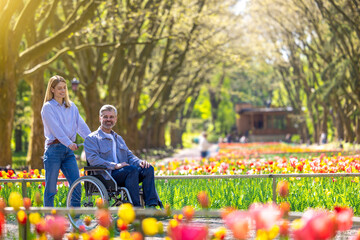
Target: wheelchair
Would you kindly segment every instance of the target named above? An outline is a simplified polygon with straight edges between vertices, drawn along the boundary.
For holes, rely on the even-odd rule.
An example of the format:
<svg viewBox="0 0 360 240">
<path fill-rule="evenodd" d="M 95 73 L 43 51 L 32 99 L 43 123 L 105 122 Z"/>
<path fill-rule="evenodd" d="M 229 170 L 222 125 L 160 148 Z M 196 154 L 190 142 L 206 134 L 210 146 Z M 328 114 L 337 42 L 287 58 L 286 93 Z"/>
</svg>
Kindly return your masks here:
<svg viewBox="0 0 360 240">
<path fill-rule="evenodd" d="M 114 179 L 109 172 L 106 167 L 100 166 L 85 166 L 84 171 L 85 175 L 76 180 L 70 187 L 68 193 L 66 201 L 66 207 L 71 208 L 73 207 L 71 203 L 74 198 L 79 197 L 75 190 L 77 186 L 81 186 L 80 207 L 95 207 L 98 200 L 100 198 L 107 203 L 109 207 L 114 207 L 119 206 L 124 203 L 129 203 L 133 204 L 130 194 L 127 188 L 123 187 L 119 187 L 117 183 Z M 91 221 L 89 222 L 88 226 L 85 226 L 86 230 L 91 230 L 97 226 L 97 222 L 93 214 L 76 214 L 74 217 L 74 214 L 67 214 L 70 222 L 74 228 L 78 228 L 76 221 L 79 219 L 84 220 L 85 217 L 90 217 Z M 140 203 L 143 208 L 145 205 L 143 194 L 142 186 L 140 184 L 139 188 L 140 198 Z M 98 174 L 99 170 L 105 173 L 108 176 L 110 180 L 105 179 L 101 174 Z M 163 210 L 163 205 L 157 194 L 158 202 L 158 206 Z"/>
</svg>

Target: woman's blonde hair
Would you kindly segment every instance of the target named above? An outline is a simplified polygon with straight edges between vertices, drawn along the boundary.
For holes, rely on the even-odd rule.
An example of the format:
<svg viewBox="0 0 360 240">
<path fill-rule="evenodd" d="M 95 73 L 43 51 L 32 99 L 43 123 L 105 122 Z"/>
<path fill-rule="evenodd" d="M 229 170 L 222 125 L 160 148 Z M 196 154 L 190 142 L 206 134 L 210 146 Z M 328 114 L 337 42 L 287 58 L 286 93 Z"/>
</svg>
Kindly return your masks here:
<svg viewBox="0 0 360 240">
<path fill-rule="evenodd" d="M 54 95 L 51 89 L 56 87 L 60 82 L 64 82 L 66 85 L 66 80 L 62 77 L 58 75 L 56 75 L 50 78 L 48 83 L 44 100 L 44 104 L 48 101 L 49 101 L 54 98 Z M 67 107 L 67 108 L 71 106 L 68 94 L 68 91 L 66 87 L 65 98 L 64 96 L 65 107 Z"/>
</svg>

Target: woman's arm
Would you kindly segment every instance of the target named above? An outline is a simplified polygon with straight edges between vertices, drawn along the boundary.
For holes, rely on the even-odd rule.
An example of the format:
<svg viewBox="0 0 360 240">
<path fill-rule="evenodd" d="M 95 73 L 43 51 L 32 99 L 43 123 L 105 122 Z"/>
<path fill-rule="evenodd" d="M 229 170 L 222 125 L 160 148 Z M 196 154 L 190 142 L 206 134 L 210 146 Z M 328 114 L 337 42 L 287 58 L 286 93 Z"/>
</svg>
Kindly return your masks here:
<svg viewBox="0 0 360 240">
<path fill-rule="evenodd" d="M 78 109 L 74 103 L 73 105 L 77 114 L 77 132 L 84 140 L 91 132 L 89 128 L 79 113 Z"/>
</svg>

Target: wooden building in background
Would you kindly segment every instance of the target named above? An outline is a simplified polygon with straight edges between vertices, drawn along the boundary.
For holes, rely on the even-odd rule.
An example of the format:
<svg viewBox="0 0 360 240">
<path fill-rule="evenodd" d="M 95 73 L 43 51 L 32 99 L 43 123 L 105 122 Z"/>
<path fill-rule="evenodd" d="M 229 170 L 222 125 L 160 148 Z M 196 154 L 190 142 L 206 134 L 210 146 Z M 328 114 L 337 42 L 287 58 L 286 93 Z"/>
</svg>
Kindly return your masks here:
<svg viewBox="0 0 360 240">
<path fill-rule="evenodd" d="M 293 111 L 291 107 L 283 108 L 261 107 L 254 107 L 248 103 L 241 103 L 236 105 L 236 113 L 237 115 L 236 120 L 237 134 L 241 136 L 245 135 L 248 139 L 249 142 L 259 142 L 280 141 L 284 141 L 287 134 L 296 134 L 297 130 L 292 123 L 289 116 Z"/>
</svg>

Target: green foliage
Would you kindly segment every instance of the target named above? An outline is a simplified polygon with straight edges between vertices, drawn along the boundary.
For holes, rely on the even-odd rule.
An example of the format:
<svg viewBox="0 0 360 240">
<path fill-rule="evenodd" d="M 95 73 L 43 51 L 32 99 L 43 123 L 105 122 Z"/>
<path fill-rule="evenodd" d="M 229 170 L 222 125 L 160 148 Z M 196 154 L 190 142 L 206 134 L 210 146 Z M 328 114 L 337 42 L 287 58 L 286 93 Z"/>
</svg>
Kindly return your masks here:
<svg viewBox="0 0 360 240">
<path fill-rule="evenodd" d="M 200 92 L 200 94 L 194 107 L 192 117 L 197 118 L 204 119 L 202 120 L 207 120 L 211 119 L 211 105 L 209 100 L 209 96 L 206 88 L 204 86 Z"/>
</svg>

